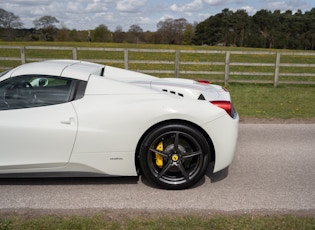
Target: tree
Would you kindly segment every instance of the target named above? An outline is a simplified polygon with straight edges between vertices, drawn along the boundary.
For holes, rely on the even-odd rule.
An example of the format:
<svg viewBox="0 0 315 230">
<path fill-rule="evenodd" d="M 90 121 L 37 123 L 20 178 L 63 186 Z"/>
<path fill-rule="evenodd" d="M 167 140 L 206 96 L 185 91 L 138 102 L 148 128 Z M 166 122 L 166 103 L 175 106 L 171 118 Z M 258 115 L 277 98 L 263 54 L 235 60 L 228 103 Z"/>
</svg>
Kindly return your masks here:
<svg viewBox="0 0 315 230">
<path fill-rule="evenodd" d="M 306 49 L 315 50 L 315 8 L 312 8 L 311 11 L 305 13 L 305 24 L 304 28 L 305 36 L 305 41 L 303 45 L 305 50 Z"/>
<path fill-rule="evenodd" d="M 196 44 L 219 45 L 229 46 L 230 44 L 234 44 L 234 32 L 232 16 L 233 16 L 233 12 L 226 8 L 220 13 L 210 17 L 203 22 L 197 25 L 195 35 L 193 39 L 193 43 Z"/>
<path fill-rule="evenodd" d="M 187 21 L 185 18 L 174 19 L 170 19 L 170 18 L 163 21 L 160 21 L 157 25 L 158 31 L 156 32 L 160 33 L 161 37 L 161 43 L 174 44 L 181 44 L 182 40 L 182 35 L 185 29 L 186 29 Z"/>
<path fill-rule="evenodd" d="M 56 38 L 57 41 L 70 41 L 70 35 L 69 37 L 70 32 L 68 28 L 67 29 L 65 25 L 62 25 L 62 28 L 59 30 L 58 30 Z"/>
<path fill-rule="evenodd" d="M 188 23 L 187 22 L 186 27 L 182 34 L 182 44 L 187 45 L 188 45 L 192 44 L 192 40 L 194 36 L 195 32 L 196 22 L 195 25 Z"/>
<path fill-rule="evenodd" d="M 71 41 L 73 41 L 77 42 L 81 41 L 79 33 L 76 29 L 74 29 L 70 31 L 69 36 Z"/>
<path fill-rule="evenodd" d="M 5 11 L 5 10 L 0 8 L 0 28 L 3 28 L 4 31 L 8 40 L 13 40 L 14 36 L 14 29 L 21 28 L 23 25 L 19 17 L 10 12 Z"/>
<path fill-rule="evenodd" d="M 44 16 L 40 18 L 33 21 L 34 24 L 36 28 L 40 33 L 41 36 L 47 41 L 53 41 L 56 33 L 57 29 L 55 25 L 56 23 L 60 23 L 59 22 L 55 17 L 51 16 Z"/>
<path fill-rule="evenodd" d="M 267 10 L 261 10 L 252 16 L 248 16 L 245 10 L 238 10 L 235 12 L 225 9 L 220 13 L 208 18 L 196 25 L 195 34 L 193 40 L 193 44 L 199 44 L 216 45 L 220 44 L 225 45 L 230 45 L 266 48 L 291 49 L 306 49 L 315 50 L 315 7 L 311 11 L 307 11 L 303 14 L 301 10 L 298 10 L 294 15 L 290 9 L 284 12 L 277 10 L 273 12 Z"/>
<path fill-rule="evenodd" d="M 286 18 L 288 26 L 287 37 L 287 46 L 284 48 L 293 49 L 303 49 L 303 43 L 305 35 L 305 24 L 306 26 L 305 19 L 307 22 L 307 18 L 302 14 L 301 10 L 298 10 L 293 16 L 292 12 L 287 11 L 286 14 Z"/>
<path fill-rule="evenodd" d="M 102 24 L 95 28 L 92 34 L 92 41 L 99 42 L 110 42 L 112 40 L 111 35 L 112 37 L 111 33 L 107 27 L 103 24 Z"/>
<path fill-rule="evenodd" d="M 126 34 L 127 33 L 123 32 L 122 26 L 117 26 L 113 34 L 113 42 L 121 43 L 125 41 Z"/>
<path fill-rule="evenodd" d="M 10 12 L 8 12 L 0 8 L 0 27 L 8 29 L 16 28 L 20 28 L 24 25 L 23 24 L 20 19 L 19 16 L 17 16 Z"/>
<path fill-rule="evenodd" d="M 266 40 L 266 44 L 265 48 L 273 48 L 274 46 L 274 42 L 273 35 L 274 27 L 278 25 L 278 21 L 276 21 L 274 16 L 272 12 L 268 10 L 260 10 L 253 16 L 253 20 L 254 22 L 258 27 L 261 34 L 265 39 Z"/>
<path fill-rule="evenodd" d="M 249 29 L 249 17 L 246 11 L 244 10 L 237 10 L 236 12 L 232 14 L 231 18 L 231 22 L 233 30 L 233 39 L 232 44 L 242 47 L 245 45 L 246 37 L 247 33 Z"/>
<path fill-rule="evenodd" d="M 40 18 L 33 21 L 34 24 L 37 29 L 49 28 L 50 27 L 55 27 L 54 23 L 55 24 L 60 22 L 54 17 L 52 16 L 44 16 Z"/>
<path fill-rule="evenodd" d="M 143 35 L 143 30 L 139 25 L 135 24 L 131 25 L 128 31 L 128 42 L 134 43 L 138 43 L 137 44 L 142 41 L 143 41 L 144 36 Z"/>
</svg>

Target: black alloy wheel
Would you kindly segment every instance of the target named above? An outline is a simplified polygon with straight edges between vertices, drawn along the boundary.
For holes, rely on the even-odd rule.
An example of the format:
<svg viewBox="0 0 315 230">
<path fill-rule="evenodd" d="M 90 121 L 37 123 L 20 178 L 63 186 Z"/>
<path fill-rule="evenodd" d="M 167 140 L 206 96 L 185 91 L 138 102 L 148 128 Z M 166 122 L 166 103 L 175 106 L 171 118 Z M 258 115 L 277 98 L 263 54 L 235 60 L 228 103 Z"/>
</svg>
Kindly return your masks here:
<svg viewBox="0 0 315 230">
<path fill-rule="evenodd" d="M 190 125 L 180 124 L 167 124 L 156 128 L 151 131 L 144 140 L 140 149 L 140 164 L 143 174 L 149 182 L 153 183 L 164 189 L 185 189 L 197 183 L 205 174 L 210 161 L 210 148 L 205 138 L 200 131 Z"/>
</svg>

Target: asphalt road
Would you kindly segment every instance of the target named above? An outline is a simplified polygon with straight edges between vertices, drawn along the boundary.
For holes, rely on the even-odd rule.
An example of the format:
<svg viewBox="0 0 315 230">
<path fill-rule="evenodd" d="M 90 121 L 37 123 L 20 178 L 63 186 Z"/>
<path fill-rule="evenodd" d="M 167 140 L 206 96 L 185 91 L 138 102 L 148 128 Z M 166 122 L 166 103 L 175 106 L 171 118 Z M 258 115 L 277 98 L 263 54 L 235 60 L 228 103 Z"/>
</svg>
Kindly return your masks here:
<svg viewBox="0 0 315 230">
<path fill-rule="evenodd" d="M 256 211 L 275 212 L 307 212 L 315 216 L 315 124 L 241 124 L 238 144 L 234 160 L 231 166 L 227 169 L 215 174 L 211 173 L 210 167 L 206 176 L 196 187 L 181 191 L 166 191 L 150 187 L 142 177 L 123 178 L 108 178 L 20 179 L 0 179 L 0 211 L 41 209 L 48 210 L 115 210 L 121 209 L 155 211 L 173 211 L 188 212 L 192 211 L 221 212 L 252 212 Z"/>
</svg>

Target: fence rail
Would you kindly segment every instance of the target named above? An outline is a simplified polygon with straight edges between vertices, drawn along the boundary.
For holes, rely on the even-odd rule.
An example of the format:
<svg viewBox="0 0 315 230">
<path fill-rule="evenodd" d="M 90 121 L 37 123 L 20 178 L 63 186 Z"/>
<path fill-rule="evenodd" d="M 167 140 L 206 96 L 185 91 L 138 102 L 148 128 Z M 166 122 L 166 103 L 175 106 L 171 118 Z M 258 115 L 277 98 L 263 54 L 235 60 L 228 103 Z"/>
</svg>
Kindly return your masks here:
<svg viewBox="0 0 315 230">
<path fill-rule="evenodd" d="M 311 84 L 315 84 L 315 52 L 276 52 L 254 51 L 236 51 L 202 50 L 178 50 L 156 49 L 137 49 L 131 48 L 127 49 L 121 48 L 65 47 L 48 46 L 0 46 L 0 69 L 9 69 L 15 66 L 4 65 L 5 62 L 19 62 L 22 64 L 29 62 L 47 60 L 55 57 L 32 57 L 32 55 L 26 55 L 27 51 L 35 51 L 39 53 L 47 51 L 66 51 L 71 58 L 76 60 L 78 59 L 88 61 L 123 65 L 124 69 L 131 69 L 129 66 L 133 64 L 140 65 L 156 65 L 157 67 L 153 69 L 134 69 L 134 70 L 150 74 L 168 74 L 178 78 L 184 75 L 221 76 L 219 80 L 227 84 L 230 82 L 244 82 L 267 83 L 272 83 L 275 87 L 280 83 Z M 110 52 L 116 52 L 121 53 L 121 58 L 115 59 L 96 58 L 88 57 L 79 57 L 78 52 L 103 52 L 104 54 Z M 166 54 L 174 55 L 172 60 L 146 60 L 132 59 L 131 56 L 134 53 L 142 53 L 140 54 L 153 53 L 154 56 Z M 245 55 L 270 56 L 271 62 L 234 62 L 231 57 L 240 56 L 247 56 Z M 224 57 L 224 60 L 220 61 L 181 60 L 181 55 L 220 55 Z M 298 56 L 307 58 L 311 58 L 311 63 L 289 63 L 281 62 L 281 58 L 287 56 L 294 57 Z M 265 67 L 270 70 L 257 72 L 253 71 L 231 71 L 232 67 L 241 67 L 245 68 L 254 67 L 260 68 Z M 221 70 L 192 70 L 188 68 L 194 66 L 215 66 Z M 3 50 L 19 50 L 19 55 L 5 57 Z M 297 69 L 310 68 L 307 72 L 300 71 L 290 72 L 280 72 L 284 68 L 293 68 Z M 250 79 L 254 77 L 266 76 L 273 79 L 271 80 Z M 173 66 L 168 69 L 161 69 L 159 65 Z M 244 79 L 234 79 L 233 76 L 248 76 Z M 308 77 L 312 80 L 296 80 L 299 77 Z M 282 77 L 290 78 L 295 76 L 295 80 L 281 80 Z"/>
</svg>

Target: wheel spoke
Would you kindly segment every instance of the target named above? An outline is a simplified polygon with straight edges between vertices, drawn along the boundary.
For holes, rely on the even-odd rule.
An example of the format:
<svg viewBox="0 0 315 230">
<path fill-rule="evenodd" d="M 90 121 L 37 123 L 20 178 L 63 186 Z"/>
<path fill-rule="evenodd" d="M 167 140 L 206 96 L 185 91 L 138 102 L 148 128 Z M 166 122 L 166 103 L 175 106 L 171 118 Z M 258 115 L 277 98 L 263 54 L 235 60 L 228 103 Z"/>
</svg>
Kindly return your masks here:
<svg viewBox="0 0 315 230">
<path fill-rule="evenodd" d="M 187 181 L 189 181 L 190 177 L 189 179 L 189 176 L 182 163 L 179 163 L 178 167 L 182 174 L 183 174 Z"/>
<path fill-rule="evenodd" d="M 164 157 L 168 157 L 168 154 L 163 151 L 159 151 L 153 148 L 150 148 L 150 152 L 151 151 L 160 155 Z"/>
<path fill-rule="evenodd" d="M 157 178 L 161 178 L 172 166 L 172 161 L 169 161 L 167 164 L 159 174 L 158 172 Z"/>
<path fill-rule="evenodd" d="M 186 154 L 181 157 L 184 159 L 190 158 L 198 155 L 199 155 L 203 154 L 202 153 L 199 149 L 199 151 L 188 153 L 184 153 Z"/>
<path fill-rule="evenodd" d="M 178 148 L 179 144 L 179 132 L 177 132 L 175 133 L 174 148 L 175 152 L 178 153 L 179 147 Z"/>
</svg>

